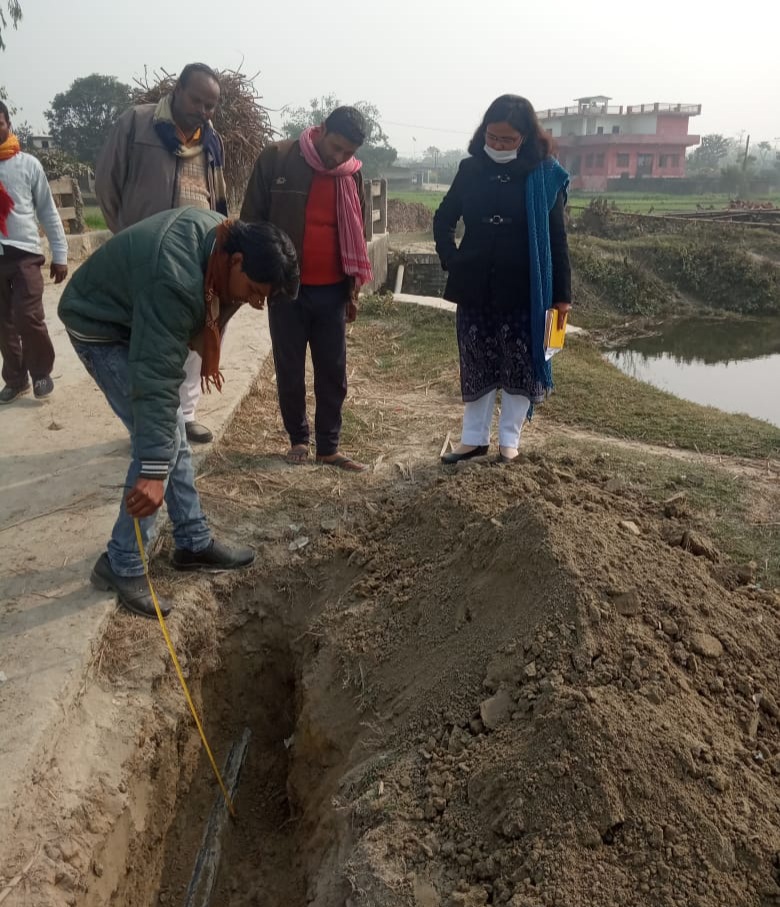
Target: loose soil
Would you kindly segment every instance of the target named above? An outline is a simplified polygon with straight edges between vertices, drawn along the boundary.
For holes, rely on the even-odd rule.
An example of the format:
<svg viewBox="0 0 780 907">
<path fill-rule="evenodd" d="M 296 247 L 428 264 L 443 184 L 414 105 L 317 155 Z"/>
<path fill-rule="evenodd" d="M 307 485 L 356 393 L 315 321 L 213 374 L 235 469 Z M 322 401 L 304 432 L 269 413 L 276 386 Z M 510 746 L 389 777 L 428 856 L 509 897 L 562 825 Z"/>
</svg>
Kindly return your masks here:
<svg viewBox="0 0 780 907">
<path fill-rule="evenodd" d="M 425 233 L 432 231 L 433 213 L 430 207 L 418 202 L 409 202 L 393 198 L 389 198 L 387 204 L 388 229 L 391 234 L 406 233 Z"/>
<path fill-rule="evenodd" d="M 177 602 L 170 626 L 220 764 L 245 726 L 254 734 L 237 801 L 239 817 L 226 836 L 215 905 L 442 907 L 769 907 L 780 904 L 780 695 L 776 641 L 780 632 L 779 596 L 762 581 L 761 563 L 734 562 L 711 538 L 715 515 L 698 508 L 681 475 L 660 498 L 619 471 L 609 455 L 541 420 L 531 423 L 520 460 L 510 466 L 479 460 L 447 470 L 436 463 L 447 428 L 455 429 L 459 409 L 448 374 L 422 374 L 423 363 L 403 379 L 382 369 L 393 332 L 377 319 L 355 329 L 374 342 L 354 344 L 345 434 L 349 450 L 371 461 L 371 473 L 357 477 L 326 468 L 286 466 L 269 365 L 198 482 L 218 533 L 258 545 L 258 564 L 247 574 L 183 582 L 156 558 L 154 582 Z M 18 858 L 0 877 L 6 907 L 181 904 L 216 790 L 154 625 L 117 614 L 95 656 L 94 670 L 55 759 L 32 776 L 27 810 L 16 819 Z M 747 469 L 764 517 L 778 512 L 777 464 Z M 80 756 L 98 750 L 104 764 L 81 764 Z M 663 455 L 645 446 L 647 460 Z"/>
</svg>

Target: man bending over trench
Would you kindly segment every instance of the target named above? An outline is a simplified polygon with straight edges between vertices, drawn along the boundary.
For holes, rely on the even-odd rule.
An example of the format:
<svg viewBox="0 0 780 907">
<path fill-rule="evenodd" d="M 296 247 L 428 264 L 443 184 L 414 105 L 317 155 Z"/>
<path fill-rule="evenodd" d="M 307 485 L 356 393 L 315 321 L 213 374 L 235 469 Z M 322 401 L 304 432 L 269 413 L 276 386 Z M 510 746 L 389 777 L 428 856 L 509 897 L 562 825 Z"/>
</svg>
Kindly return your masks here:
<svg viewBox="0 0 780 907">
<path fill-rule="evenodd" d="M 228 320 L 243 302 L 262 310 L 266 299 L 278 292 L 295 297 L 299 274 L 295 249 L 285 233 L 269 223 L 230 222 L 216 212 L 187 207 L 159 213 L 117 234 L 79 268 L 61 298 L 58 311 L 80 360 L 130 433 L 132 458 L 125 486 L 127 490 L 106 551 L 98 558 L 91 575 L 93 585 L 116 592 L 120 605 L 144 617 L 156 616 L 136 539 L 134 517 L 139 519 L 145 549 L 152 535 L 157 513 L 164 499 L 174 528 L 173 567 L 182 570 L 231 570 L 252 564 L 255 554 L 252 548 L 230 548 L 213 538 L 201 508 L 179 397 L 188 351 L 194 348 L 202 358 L 201 376 L 204 387 L 221 389 L 220 336 Z M 170 605 L 160 602 L 163 614 L 169 614 Z"/>
</svg>

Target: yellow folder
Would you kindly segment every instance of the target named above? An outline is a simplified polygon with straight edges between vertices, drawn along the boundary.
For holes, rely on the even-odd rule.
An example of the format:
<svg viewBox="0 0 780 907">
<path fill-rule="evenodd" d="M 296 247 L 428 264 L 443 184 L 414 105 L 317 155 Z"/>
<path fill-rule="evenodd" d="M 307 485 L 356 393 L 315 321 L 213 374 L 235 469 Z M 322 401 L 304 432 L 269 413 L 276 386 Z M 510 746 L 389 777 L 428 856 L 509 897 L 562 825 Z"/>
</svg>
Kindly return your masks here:
<svg viewBox="0 0 780 907">
<path fill-rule="evenodd" d="M 544 344 L 545 355 L 547 359 L 551 358 L 553 355 L 563 349 L 567 323 L 568 313 L 561 314 L 557 309 L 552 308 L 547 310 L 546 317 Z"/>
</svg>

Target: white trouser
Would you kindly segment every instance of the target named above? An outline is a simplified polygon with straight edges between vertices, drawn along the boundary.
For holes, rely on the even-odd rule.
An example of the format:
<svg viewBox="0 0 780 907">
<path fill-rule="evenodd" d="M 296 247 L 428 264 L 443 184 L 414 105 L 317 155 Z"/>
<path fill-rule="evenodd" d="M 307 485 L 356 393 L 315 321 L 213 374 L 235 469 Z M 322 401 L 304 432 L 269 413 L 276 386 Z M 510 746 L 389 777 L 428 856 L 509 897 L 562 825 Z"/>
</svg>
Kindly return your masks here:
<svg viewBox="0 0 780 907">
<path fill-rule="evenodd" d="M 179 389 L 180 403 L 185 423 L 195 421 L 195 412 L 201 396 L 201 357 L 195 350 L 190 350 L 184 365 L 185 377 Z"/>
<path fill-rule="evenodd" d="M 490 430 L 497 391 L 493 390 L 475 401 L 465 403 L 461 443 L 470 446 L 479 446 L 488 445 L 490 441 Z M 519 447 L 520 435 L 530 407 L 530 399 L 522 395 L 511 395 L 502 390 L 499 424 L 499 446 L 515 449 Z"/>
</svg>

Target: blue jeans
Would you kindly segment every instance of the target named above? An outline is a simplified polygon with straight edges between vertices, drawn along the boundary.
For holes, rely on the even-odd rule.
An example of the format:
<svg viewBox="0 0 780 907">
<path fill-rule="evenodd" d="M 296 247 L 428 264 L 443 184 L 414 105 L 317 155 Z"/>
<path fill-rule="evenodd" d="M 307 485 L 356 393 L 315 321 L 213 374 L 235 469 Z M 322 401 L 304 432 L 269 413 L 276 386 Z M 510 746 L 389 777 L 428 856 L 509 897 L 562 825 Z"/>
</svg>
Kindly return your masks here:
<svg viewBox="0 0 780 907">
<path fill-rule="evenodd" d="M 172 524 L 176 547 L 197 552 L 209 547 L 212 536 L 201 508 L 198 494 L 194 484 L 194 471 L 182 413 L 180 408 L 177 414 L 175 452 L 170 464 L 165 490 L 165 501 Z M 125 484 L 126 492 L 135 484 L 141 469 L 136 443 L 131 404 L 127 346 L 119 343 L 85 343 L 71 338 L 74 349 L 90 375 L 104 394 L 110 406 L 128 430 L 131 439 L 132 457 Z M 133 519 L 128 515 L 123 492 L 119 516 L 114 526 L 107 550 L 111 568 L 117 575 L 129 577 L 142 575 L 144 571 L 137 544 Z M 153 538 L 157 514 L 140 520 L 144 548 L 148 551 Z"/>
</svg>

